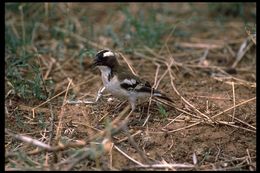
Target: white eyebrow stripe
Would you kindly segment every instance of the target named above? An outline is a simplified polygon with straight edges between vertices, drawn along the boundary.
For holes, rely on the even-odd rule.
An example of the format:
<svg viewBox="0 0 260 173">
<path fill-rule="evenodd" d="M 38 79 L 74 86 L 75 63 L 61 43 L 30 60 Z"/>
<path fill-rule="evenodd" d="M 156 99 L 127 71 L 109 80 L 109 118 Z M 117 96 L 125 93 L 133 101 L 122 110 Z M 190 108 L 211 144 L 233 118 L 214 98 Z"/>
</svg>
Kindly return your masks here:
<svg viewBox="0 0 260 173">
<path fill-rule="evenodd" d="M 112 56 L 114 56 L 114 53 L 110 51 L 103 53 L 103 57 Z"/>
</svg>

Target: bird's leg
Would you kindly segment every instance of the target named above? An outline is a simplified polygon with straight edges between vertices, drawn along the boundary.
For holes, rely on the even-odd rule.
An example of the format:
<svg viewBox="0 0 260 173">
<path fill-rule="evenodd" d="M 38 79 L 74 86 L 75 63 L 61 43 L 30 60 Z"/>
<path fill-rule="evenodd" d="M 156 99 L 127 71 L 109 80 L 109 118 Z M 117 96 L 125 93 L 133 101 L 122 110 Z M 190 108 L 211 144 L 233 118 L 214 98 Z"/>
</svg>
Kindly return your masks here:
<svg viewBox="0 0 260 173">
<path fill-rule="evenodd" d="M 114 125 L 119 124 L 117 125 L 119 126 L 118 129 L 121 129 L 127 126 L 128 121 L 130 116 L 133 112 L 135 109 L 135 99 L 129 99 L 130 105 L 131 103 L 131 108 L 132 108 L 131 110 L 125 118 L 124 117 L 122 121 L 119 120 L 121 120 L 121 119 L 125 113 L 129 110 L 129 105 L 126 107 L 124 109 L 119 115 L 112 123 L 113 127 Z M 120 121 L 120 123 L 118 124 L 118 122 Z"/>
<path fill-rule="evenodd" d="M 104 90 L 105 90 L 105 86 L 104 86 L 98 90 L 97 96 L 95 102 L 97 102 L 100 98 L 101 97 Z"/>
<path fill-rule="evenodd" d="M 136 99 L 134 98 L 130 98 L 129 101 L 131 105 L 131 110 L 125 119 L 128 119 L 135 109 L 136 107 Z"/>
</svg>

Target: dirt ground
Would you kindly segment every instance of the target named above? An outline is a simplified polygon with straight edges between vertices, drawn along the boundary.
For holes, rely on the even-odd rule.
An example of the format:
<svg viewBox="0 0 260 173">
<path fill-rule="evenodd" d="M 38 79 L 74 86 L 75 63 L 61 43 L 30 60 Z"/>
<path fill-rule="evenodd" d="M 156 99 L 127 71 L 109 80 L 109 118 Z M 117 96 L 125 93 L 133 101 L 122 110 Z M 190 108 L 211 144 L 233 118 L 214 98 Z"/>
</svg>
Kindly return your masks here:
<svg viewBox="0 0 260 173">
<path fill-rule="evenodd" d="M 24 98 L 15 91 L 11 79 L 6 75 L 5 84 L 5 170 L 12 170 L 256 170 L 256 45 L 251 34 L 245 30 L 244 23 L 239 17 L 228 16 L 228 19 L 220 24 L 213 20 L 216 13 L 210 13 L 199 21 L 186 24 L 177 22 L 188 18 L 187 11 L 196 16 L 202 16 L 201 12 L 194 10 L 200 8 L 200 4 L 191 6 L 187 5 L 162 5 L 161 9 L 176 10 L 175 14 L 168 13 L 164 16 L 158 9 L 157 18 L 169 24 L 179 23 L 161 37 L 162 42 L 159 46 L 151 48 L 147 44 L 133 48 L 131 52 L 126 51 L 127 45 L 121 47 L 115 46 L 114 37 L 100 34 L 95 41 L 89 42 L 79 33 L 64 35 L 64 45 L 59 49 L 57 54 L 48 52 L 40 51 L 36 62 L 41 65 L 40 71 L 45 82 L 51 78 L 53 85 L 45 85 L 47 92 L 52 94 L 46 99 Z M 98 90 L 102 85 L 99 71 L 90 67 L 94 54 L 101 48 L 97 47 L 107 47 L 124 55 L 119 58 L 120 63 L 126 66 L 130 64 L 138 75 L 152 84 L 156 81 L 160 90 L 173 100 L 174 104 L 164 104 L 156 100 L 139 104 L 131 116 L 125 131 L 121 129 L 117 134 L 112 133 L 112 122 L 123 113 L 129 103 L 123 103 L 106 92 L 96 104 L 65 104 L 64 100 L 94 99 Z M 110 19 L 106 18 L 107 13 L 101 5 L 85 4 L 85 6 L 96 10 L 97 15 L 91 17 L 90 11 L 81 10 L 78 15 L 75 10 L 81 5 L 74 5 L 68 6 L 71 12 L 75 23 L 80 22 L 80 15 L 90 16 L 91 21 L 96 21 L 94 28 L 99 30 L 110 22 L 115 25 L 121 26 L 126 19 L 120 12 L 114 13 Z M 58 42 L 48 34 L 47 30 L 42 27 L 36 33 L 34 46 L 38 50 L 45 48 L 55 52 Z M 41 147 L 23 136 L 50 145 L 52 149 L 58 146 L 64 149 L 53 151 L 38 152 Z M 82 60 L 76 59 L 79 50 L 86 45 L 95 49 L 93 54 L 84 54 Z M 141 8 L 141 4 L 128 4 L 129 11 L 136 15 Z M 105 138 L 109 140 L 99 155 L 95 143 L 103 143 Z M 86 148 L 95 148 L 90 156 L 81 158 Z M 17 13 L 7 11 L 6 22 L 16 17 Z M 6 67 L 11 64 L 7 60 L 12 54 L 6 50 Z M 105 131 L 105 136 L 100 136 L 90 141 L 90 138 Z M 117 9 L 119 5 L 111 4 L 109 9 Z M 143 7 L 157 9 L 156 5 L 147 5 Z M 29 46 L 25 48 L 34 53 L 35 48 Z M 52 27 L 53 23 L 45 21 L 41 22 Z M 247 48 L 239 52 L 244 43 Z M 71 148 L 65 145 L 73 142 Z M 19 69 L 22 75 L 27 69 L 23 70 Z M 151 115 L 145 124 L 148 113 Z M 250 6 L 249 11 L 256 10 Z M 241 61 L 236 59 L 241 55 Z M 133 141 L 130 140 L 129 135 L 132 136 Z M 129 28 L 136 32 L 135 28 Z M 187 33 L 186 37 L 181 35 Z M 170 63 L 171 67 L 167 68 Z"/>
</svg>

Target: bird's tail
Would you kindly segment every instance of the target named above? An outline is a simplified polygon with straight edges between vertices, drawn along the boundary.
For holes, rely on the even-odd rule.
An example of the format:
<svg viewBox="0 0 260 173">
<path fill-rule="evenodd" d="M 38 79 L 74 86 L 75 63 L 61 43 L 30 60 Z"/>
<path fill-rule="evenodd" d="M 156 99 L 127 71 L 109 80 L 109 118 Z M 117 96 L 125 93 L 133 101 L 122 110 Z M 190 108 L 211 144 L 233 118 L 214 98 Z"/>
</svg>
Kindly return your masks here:
<svg viewBox="0 0 260 173">
<path fill-rule="evenodd" d="M 164 94 L 156 90 L 154 90 L 153 95 L 154 96 L 165 100 L 171 102 L 173 102 L 173 100 L 172 100 Z"/>
<path fill-rule="evenodd" d="M 157 90 L 153 88 L 149 85 L 148 86 L 146 85 L 147 86 L 143 86 L 140 88 L 135 90 L 144 92 L 148 93 L 152 93 L 153 96 L 156 97 L 163 99 L 170 102 L 174 103 L 173 100 L 172 100 L 164 94 Z"/>
</svg>

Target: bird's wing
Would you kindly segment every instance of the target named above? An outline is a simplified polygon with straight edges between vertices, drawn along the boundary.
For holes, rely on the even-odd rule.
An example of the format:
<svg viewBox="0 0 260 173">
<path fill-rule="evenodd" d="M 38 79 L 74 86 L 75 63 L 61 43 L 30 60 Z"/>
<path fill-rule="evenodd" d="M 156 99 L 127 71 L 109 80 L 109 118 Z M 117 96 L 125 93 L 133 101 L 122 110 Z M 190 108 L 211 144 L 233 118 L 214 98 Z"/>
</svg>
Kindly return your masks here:
<svg viewBox="0 0 260 173">
<path fill-rule="evenodd" d="M 122 72 L 124 73 L 121 73 L 121 78 L 122 76 L 124 77 L 120 79 L 121 81 L 121 87 L 127 90 L 137 90 L 142 88 L 143 87 L 151 88 L 151 84 L 150 86 L 149 82 L 142 80 L 138 77 L 130 73 L 125 72 L 126 73 Z"/>
<path fill-rule="evenodd" d="M 168 101 L 173 102 L 171 99 L 164 94 L 159 91 L 154 89 L 149 83 L 149 82 L 142 80 L 136 76 L 134 75 L 129 75 L 128 73 L 128 77 L 125 77 L 120 84 L 121 87 L 129 91 L 134 91 L 138 92 L 151 93 L 153 94 L 153 96 L 161 98 Z"/>
</svg>

